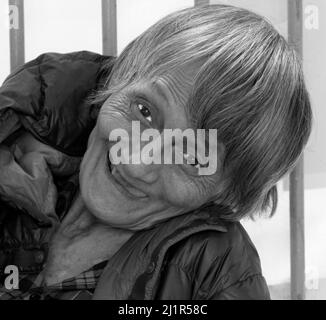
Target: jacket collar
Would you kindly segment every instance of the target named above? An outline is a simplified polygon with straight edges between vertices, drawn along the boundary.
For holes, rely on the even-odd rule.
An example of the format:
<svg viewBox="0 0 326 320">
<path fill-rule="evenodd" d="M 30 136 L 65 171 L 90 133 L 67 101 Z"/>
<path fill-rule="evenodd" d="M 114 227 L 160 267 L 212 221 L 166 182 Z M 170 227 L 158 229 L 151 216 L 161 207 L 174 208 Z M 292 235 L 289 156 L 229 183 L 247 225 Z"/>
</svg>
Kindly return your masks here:
<svg viewBox="0 0 326 320">
<path fill-rule="evenodd" d="M 218 218 L 218 212 L 225 208 L 215 206 L 195 211 L 175 218 L 174 218 L 156 226 L 154 228 L 136 233 L 109 261 L 101 277 L 94 296 L 95 299 L 110 299 L 114 300 L 125 299 L 148 300 L 153 298 L 157 287 L 159 276 L 165 256 L 170 247 L 190 236 L 199 232 L 210 230 L 221 232 L 227 232 L 227 225 Z"/>
</svg>

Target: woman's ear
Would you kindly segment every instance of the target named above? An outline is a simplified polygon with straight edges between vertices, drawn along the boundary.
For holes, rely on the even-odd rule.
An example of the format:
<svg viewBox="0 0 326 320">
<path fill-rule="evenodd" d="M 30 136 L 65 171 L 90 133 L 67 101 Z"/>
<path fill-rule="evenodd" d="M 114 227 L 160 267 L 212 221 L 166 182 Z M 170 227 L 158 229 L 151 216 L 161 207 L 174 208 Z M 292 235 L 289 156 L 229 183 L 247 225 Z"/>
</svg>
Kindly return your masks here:
<svg viewBox="0 0 326 320">
<path fill-rule="evenodd" d="M 216 147 L 217 151 L 216 158 L 216 174 L 217 178 L 216 193 L 216 198 L 214 199 L 214 203 L 221 204 L 218 202 L 225 198 L 225 194 L 230 186 L 230 181 L 228 172 L 229 170 L 228 166 L 225 163 L 226 150 L 225 145 L 221 142 L 217 141 L 217 145 Z"/>
<path fill-rule="evenodd" d="M 224 169 L 224 162 L 226 153 L 226 149 L 224 144 L 222 142 L 218 141 L 217 142 L 217 147 L 216 145 L 217 153 L 217 173 L 220 173 L 222 176 Z"/>
<path fill-rule="evenodd" d="M 208 149 L 208 154 L 207 151 L 207 147 L 206 150 L 206 160 L 208 160 L 208 166 L 203 170 L 203 174 L 206 175 L 213 175 L 211 174 L 217 175 L 220 179 L 224 174 L 223 170 L 224 165 L 225 153 L 225 148 L 224 144 L 220 142 L 216 139 L 211 139 L 211 137 L 209 138 Z"/>
</svg>

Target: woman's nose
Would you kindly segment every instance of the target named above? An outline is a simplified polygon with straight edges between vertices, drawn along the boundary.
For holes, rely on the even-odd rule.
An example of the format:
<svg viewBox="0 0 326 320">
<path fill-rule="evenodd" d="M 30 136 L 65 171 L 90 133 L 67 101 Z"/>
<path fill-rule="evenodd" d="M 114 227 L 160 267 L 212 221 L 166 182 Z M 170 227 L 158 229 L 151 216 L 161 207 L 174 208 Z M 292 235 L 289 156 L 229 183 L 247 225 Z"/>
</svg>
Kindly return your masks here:
<svg viewBox="0 0 326 320">
<path fill-rule="evenodd" d="M 141 141 L 137 148 L 132 148 L 132 152 L 130 153 L 129 158 L 128 164 L 125 165 L 124 168 L 130 176 L 134 178 L 142 181 L 148 184 L 153 184 L 159 177 L 163 164 L 161 155 L 163 151 L 162 148 L 162 140 L 161 136 L 157 136 L 152 142 L 148 142 Z"/>
<path fill-rule="evenodd" d="M 114 147 L 110 149 L 110 159 L 113 164 L 119 166 L 119 171 L 123 173 L 124 176 L 134 180 L 138 180 L 147 184 L 153 184 L 158 179 L 163 165 L 161 155 L 162 154 L 161 137 L 156 137 L 151 143 L 142 141 L 128 141 L 126 140 L 122 147 L 119 159 L 119 163 L 113 160 L 117 157 L 114 157 Z"/>
<path fill-rule="evenodd" d="M 159 176 L 160 168 L 159 170 L 160 165 L 151 164 L 147 164 L 141 163 L 135 164 L 129 163 L 131 164 L 124 164 L 120 165 L 120 170 L 123 172 L 124 176 L 128 177 L 134 181 L 139 181 L 146 184 L 151 185 L 155 183 L 158 180 Z"/>
</svg>

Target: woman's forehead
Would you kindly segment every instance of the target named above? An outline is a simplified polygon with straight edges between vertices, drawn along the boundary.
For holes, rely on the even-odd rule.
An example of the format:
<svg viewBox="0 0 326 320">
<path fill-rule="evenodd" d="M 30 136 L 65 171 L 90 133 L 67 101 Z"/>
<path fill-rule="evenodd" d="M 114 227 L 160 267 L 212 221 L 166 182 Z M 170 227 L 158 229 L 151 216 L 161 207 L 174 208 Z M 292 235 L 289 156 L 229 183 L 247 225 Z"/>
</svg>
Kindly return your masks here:
<svg viewBox="0 0 326 320">
<path fill-rule="evenodd" d="M 186 64 L 172 70 L 168 70 L 160 75 L 161 76 L 156 76 L 150 81 L 152 86 L 158 94 L 165 96 L 170 96 L 170 100 L 172 98 L 176 104 L 185 107 L 188 101 L 193 89 L 198 72 L 200 67 L 196 63 L 192 64 Z"/>
</svg>

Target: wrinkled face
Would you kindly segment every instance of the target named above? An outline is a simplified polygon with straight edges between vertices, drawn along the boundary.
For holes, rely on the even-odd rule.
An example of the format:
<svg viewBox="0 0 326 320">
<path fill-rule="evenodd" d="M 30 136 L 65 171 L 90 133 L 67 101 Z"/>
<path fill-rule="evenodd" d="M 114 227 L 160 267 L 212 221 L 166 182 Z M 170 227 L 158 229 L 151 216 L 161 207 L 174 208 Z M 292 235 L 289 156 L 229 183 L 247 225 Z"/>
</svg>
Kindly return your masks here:
<svg viewBox="0 0 326 320">
<path fill-rule="evenodd" d="M 139 121 L 141 131 L 153 127 L 161 132 L 165 129 L 179 129 L 184 130 L 192 127 L 186 109 L 186 103 L 188 99 L 193 82 L 195 71 L 190 68 L 179 69 L 172 74 L 149 81 L 141 81 L 127 87 L 112 96 L 104 103 L 99 114 L 97 124 L 90 137 L 87 151 L 81 165 L 80 178 L 81 193 L 87 206 L 94 215 L 102 221 L 113 226 L 134 230 L 140 230 L 151 226 L 165 219 L 182 214 L 197 208 L 211 200 L 217 193 L 222 186 L 221 167 L 223 156 L 223 148 L 217 144 L 217 169 L 215 173 L 207 176 L 198 174 L 198 166 L 187 164 L 145 164 L 141 162 L 137 164 L 130 163 L 113 165 L 109 160 L 109 152 L 116 142 L 108 141 L 113 129 L 123 129 L 131 135 L 132 121 Z M 145 146 L 141 142 L 141 149 Z"/>
</svg>

